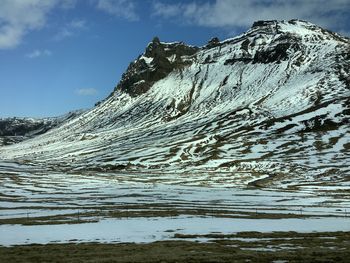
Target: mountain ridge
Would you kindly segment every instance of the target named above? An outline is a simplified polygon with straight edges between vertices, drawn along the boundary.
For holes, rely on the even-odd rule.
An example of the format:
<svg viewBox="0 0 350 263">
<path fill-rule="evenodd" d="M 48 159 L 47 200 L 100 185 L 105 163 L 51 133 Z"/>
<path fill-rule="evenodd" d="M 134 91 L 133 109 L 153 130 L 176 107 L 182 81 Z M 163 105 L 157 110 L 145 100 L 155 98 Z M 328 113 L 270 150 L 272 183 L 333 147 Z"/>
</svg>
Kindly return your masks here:
<svg viewBox="0 0 350 263">
<path fill-rule="evenodd" d="M 315 25 L 301 20 L 285 21 L 259 21 L 254 23 L 251 29 L 239 36 L 221 42 L 215 38 L 203 47 L 188 46 L 181 42 L 165 43 L 156 38 L 148 45 L 144 53 L 131 63 L 111 95 L 91 110 L 53 130 L 20 144 L 1 148 L 0 158 L 30 162 L 60 169 L 108 171 L 133 171 L 161 173 L 197 174 L 204 173 L 210 177 L 217 173 L 236 181 L 238 186 L 271 178 L 280 182 L 316 180 L 342 180 L 350 175 L 349 163 L 349 118 L 350 78 L 349 74 L 350 48 L 349 40 Z"/>
<path fill-rule="evenodd" d="M 56 117 L 37 118 L 21 117 L 14 117 L 0 118 L 0 145 L 9 145 L 20 142 L 39 135 L 43 134 L 49 130 L 60 125 L 65 122 L 81 114 L 86 110 L 75 110 L 63 115 Z"/>
</svg>

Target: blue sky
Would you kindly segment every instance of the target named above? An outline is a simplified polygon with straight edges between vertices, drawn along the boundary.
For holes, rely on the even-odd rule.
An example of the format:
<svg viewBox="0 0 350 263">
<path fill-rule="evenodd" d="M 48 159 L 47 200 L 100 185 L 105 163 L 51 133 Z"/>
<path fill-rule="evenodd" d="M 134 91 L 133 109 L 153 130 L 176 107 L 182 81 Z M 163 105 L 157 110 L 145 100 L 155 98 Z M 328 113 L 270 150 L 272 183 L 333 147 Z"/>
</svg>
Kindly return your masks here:
<svg viewBox="0 0 350 263">
<path fill-rule="evenodd" d="M 293 0 L 289 1 L 275 0 L 247 0 L 243 1 L 227 0 L 203 0 L 199 1 L 189 0 L 178 1 L 172 0 L 0 0 L 0 117 L 19 116 L 41 117 L 61 115 L 71 110 L 91 107 L 97 102 L 110 94 L 128 65 L 132 61 L 143 51 L 148 43 L 155 35 L 163 41 L 181 41 L 195 45 L 204 45 L 213 35 L 223 39 L 234 36 L 248 29 L 255 20 L 264 19 L 287 19 L 298 18 L 308 20 L 327 28 L 349 36 L 350 28 L 350 0 Z"/>
</svg>

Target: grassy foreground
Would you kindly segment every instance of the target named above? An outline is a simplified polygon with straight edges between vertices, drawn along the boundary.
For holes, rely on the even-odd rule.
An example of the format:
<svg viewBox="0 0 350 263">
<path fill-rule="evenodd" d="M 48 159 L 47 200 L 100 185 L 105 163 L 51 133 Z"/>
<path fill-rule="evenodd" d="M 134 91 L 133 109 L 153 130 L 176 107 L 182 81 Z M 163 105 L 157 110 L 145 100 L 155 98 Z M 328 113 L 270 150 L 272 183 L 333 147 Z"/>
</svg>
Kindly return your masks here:
<svg viewBox="0 0 350 263">
<path fill-rule="evenodd" d="M 242 262 L 349 262 L 350 254 L 350 232 L 326 233 L 307 233 L 303 234 L 291 232 L 285 233 L 262 233 L 252 232 L 250 233 L 243 233 L 239 236 L 223 236 L 219 235 L 209 236 L 183 236 L 181 241 L 163 241 L 146 244 L 135 244 L 131 243 L 117 244 L 84 243 L 80 244 L 64 244 L 30 245 L 7 247 L 0 247 L 0 262 L 94 262 L 98 263 L 119 262 Z M 205 238 L 209 238 L 213 242 L 205 243 L 186 241 L 186 238 Z"/>
</svg>

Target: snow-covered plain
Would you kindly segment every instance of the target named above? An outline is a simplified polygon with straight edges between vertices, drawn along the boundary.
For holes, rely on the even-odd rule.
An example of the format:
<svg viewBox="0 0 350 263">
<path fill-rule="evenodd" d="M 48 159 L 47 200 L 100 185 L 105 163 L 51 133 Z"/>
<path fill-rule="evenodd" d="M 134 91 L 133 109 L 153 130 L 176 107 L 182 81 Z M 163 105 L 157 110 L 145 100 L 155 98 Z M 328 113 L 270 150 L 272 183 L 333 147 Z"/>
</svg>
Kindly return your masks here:
<svg viewBox="0 0 350 263">
<path fill-rule="evenodd" d="M 339 218 L 317 218 L 305 220 L 301 219 L 238 219 L 203 217 L 185 217 L 163 218 L 141 218 L 113 219 L 103 220 L 97 223 L 90 223 L 67 225 L 24 226 L 18 225 L 0 225 L 0 245 L 8 246 L 12 245 L 57 243 L 80 242 L 95 242 L 108 243 L 115 242 L 119 243 L 126 242 L 142 243 L 174 239 L 174 232 L 180 234 L 193 234 L 197 235 L 215 233 L 228 234 L 251 231 L 264 232 L 282 231 L 315 232 L 350 231 L 349 219 Z"/>
<path fill-rule="evenodd" d="M 298 190 L 244 188 L 183 185 L 171 177 L 156 181 L 154 177 L 142 175 L 103 173 L 71 174 L 59 173 L 45 173 L 35 168 L 2 162 L 0 172 L 0 245 L 7 245 L 58 242 L 149 242 L 173 239 L 175 233 L 200 235 L 214 232 L 224 234 L 248 231 L 270 232 L 275 231 L 321 232 L 342 231 L 350 231 L 350 200 L 347 194 L 350 185 L 344 184 L 335 186 L 311 185 L 300 186 Z"/>
</svg>

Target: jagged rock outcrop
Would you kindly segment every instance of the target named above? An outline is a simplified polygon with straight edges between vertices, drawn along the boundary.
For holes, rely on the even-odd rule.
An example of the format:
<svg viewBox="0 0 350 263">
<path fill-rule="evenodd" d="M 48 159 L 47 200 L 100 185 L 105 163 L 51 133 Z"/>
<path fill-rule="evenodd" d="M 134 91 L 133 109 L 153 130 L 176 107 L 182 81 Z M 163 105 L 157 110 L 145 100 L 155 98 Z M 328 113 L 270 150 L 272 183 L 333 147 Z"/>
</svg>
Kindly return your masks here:
<svg viewBox="0 0 350 263">
<path fill-rule="evenodd" d="M 217 47 L 215 46 L 220 46 L 220 41 L 217 37 L 213 37 L 215 38 L 210 39 L 205 47 L 209 49 L 212 48 Z"/>
<path fill-rule="evenodd" d="M 171 72 L 176 69 L 180 69 L 190 63 L 187 58 L 197 52 L 199 48 L 185 45 L 183 42 L 169 43 L 164 43 L 160 42 L 159 38 L 155 37 L 147 47 L 144 54 L 135 61 L 130 64 L 126 72 L 124 73 L 120 82 L 115 89 L 127 92 L 130 96 L 136 96 L 146 92 L 155 82 L 160 80 L 167 76 Z"/>
</svg>

